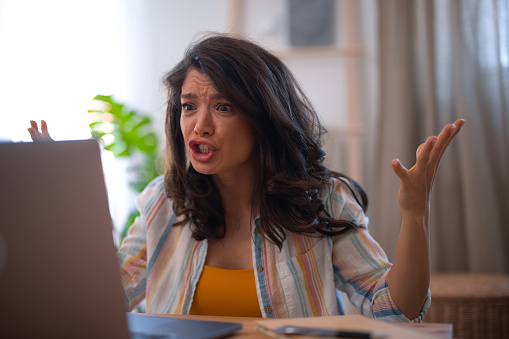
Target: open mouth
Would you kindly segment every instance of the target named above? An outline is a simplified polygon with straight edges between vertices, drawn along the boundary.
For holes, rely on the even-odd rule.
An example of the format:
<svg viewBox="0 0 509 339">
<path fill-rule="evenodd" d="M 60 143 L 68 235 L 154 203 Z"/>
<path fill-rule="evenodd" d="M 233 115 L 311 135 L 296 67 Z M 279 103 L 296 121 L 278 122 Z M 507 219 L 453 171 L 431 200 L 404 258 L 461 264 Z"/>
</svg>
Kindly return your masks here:
<svg viewBox="0 0 509 339">
<path fill-rule="evenodd" d="M 207 154 L 211 152 L 211 148 L 207 145 L 203 144 L 196 145 L 198 146 L 197 152 Z"/>
<path fill-rule="evenodd" d="M 207 161 L 211 159 L 214 155 L 216 151 L 212 145 L 206 142 L 197 140 L 198 139 L 193 139 L 189 141 L 189 147 L 192 151 L 192 155 L 196 160 L 201 161 Z"/>
</svg>

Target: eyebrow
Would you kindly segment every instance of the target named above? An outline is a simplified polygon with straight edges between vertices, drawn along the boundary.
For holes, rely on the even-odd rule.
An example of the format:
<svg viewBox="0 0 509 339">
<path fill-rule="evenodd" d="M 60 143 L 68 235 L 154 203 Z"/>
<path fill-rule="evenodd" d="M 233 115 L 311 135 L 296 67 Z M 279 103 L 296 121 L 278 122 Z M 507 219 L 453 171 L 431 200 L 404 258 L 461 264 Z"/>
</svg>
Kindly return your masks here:
<svg viewBox="0 0 509 339">
<path fill-rule="evenodd" d="M 196 98 L 199 96 L 195 93 L 191 93 L 193 92 L 189 93 L 181 94 L 181 98 L 184 99 L 191 99 Z M 225 99 L 225 97 L 221 94 L 218 93 L 210 95 L 210 98 L 215 99 Z"/>
</svg>

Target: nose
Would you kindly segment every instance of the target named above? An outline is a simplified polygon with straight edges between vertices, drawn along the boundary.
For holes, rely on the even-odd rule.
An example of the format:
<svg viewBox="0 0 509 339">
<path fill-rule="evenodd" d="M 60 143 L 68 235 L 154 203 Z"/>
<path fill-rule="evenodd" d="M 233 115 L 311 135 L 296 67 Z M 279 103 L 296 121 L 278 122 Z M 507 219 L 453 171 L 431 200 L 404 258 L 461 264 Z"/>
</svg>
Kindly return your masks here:
<svg viewBox="0 0 509 339">
<path fill-rule="evenodd" d="M 201 137 L 213 135 L 214 131 L 213 124 L 211 120 L 210 113 L 208 112 L 200 112 L 198 115 L 195 125 L 194 130 L 195 134 Z"/>
</svg>

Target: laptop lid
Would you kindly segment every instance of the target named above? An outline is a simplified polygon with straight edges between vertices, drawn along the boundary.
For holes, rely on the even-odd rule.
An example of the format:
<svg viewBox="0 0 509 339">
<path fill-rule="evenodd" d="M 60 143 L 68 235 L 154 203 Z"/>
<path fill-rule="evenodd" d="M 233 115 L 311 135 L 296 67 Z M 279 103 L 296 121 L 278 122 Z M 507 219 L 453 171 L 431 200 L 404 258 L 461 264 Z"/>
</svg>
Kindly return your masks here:
<svg viewBox="0 0 509 339">
<path fill-rule="evenodd" d="M 128 338 L 123 293 L 121 287 L 112 234 L 112 225 L 109 212 L 98 143 L 92 140 L 36 143 L 14 143 L 0 144 L 0 242 L 0 315 L 2 322 L 0 337 L 47 337 Z"/>
<path fill-rule="evenodd" d="M 129 338 L 128 325 L 132 338 L 184 338 L 203 339 L 221 337 L 243 326 L 233 323 L 222 323 L 128 314 L 126 319 L 124 299 L 112 235 L 112 227 L 102 169 L 99 144 L 93 140 L 80 140 L 37 143 L 16 143 L 0 144 L 0 275 L 0 338 L 26 337 L 81 338 Z"/>
</svg>

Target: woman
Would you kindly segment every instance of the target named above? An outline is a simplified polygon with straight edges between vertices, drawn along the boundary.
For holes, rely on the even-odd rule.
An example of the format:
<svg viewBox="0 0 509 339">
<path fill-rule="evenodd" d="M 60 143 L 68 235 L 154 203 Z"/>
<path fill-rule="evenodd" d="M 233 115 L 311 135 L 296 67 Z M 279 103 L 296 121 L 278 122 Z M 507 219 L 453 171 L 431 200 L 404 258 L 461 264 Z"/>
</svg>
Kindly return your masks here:
<svg viewBox="0 0 509 339">
<path fill-rule="evenodd" d="M 244 40 L 215 34 L 192 44 L 181 62 L 163 78 L 169 93 L 166 118 L 167 161 L 164 175 L 150 183 L 136 202 L 141 213 L 118 252 L 126 301 L 130 309 L 146 297 L 148 313 L 167 313 L 278 317 L 321 316 L 343 314 L 341 297 L 335 290 L 344 291 L 362 314 L 388 321 L 421 321 L 429 305 L 429 202 L 432 185 L 442 154 L 463 124 L 463 119 L 447 125 L 437 137 L 431 136 L 417 149 L 417 164 L 407 171 L 396 159 L 391 164 L 401 183 L 399 198 L 402 220 L 394 264 L 389 263 L 383 251 L 367 232 L 368 219 L 364 214 L 367 204 L 364 192 L 354 181 L 331 172 L 323 164 L 324 154 L 321 147 L 321 136 L 325 132 L 314 110 L 289 70 L 279 59 L 255 44 Z M 30 130 L 33 140 L 49 137 L 46 125 L 40 132 L 33 121 Z"/>
</svg>

